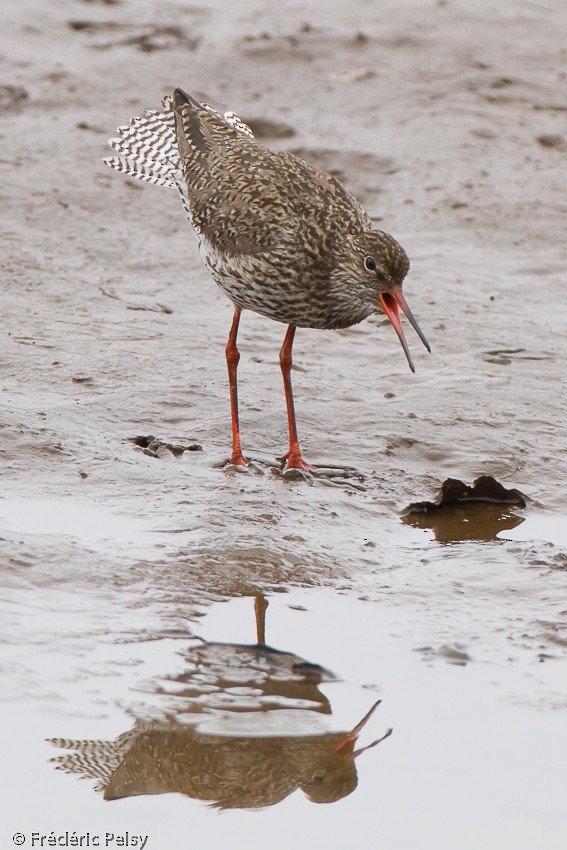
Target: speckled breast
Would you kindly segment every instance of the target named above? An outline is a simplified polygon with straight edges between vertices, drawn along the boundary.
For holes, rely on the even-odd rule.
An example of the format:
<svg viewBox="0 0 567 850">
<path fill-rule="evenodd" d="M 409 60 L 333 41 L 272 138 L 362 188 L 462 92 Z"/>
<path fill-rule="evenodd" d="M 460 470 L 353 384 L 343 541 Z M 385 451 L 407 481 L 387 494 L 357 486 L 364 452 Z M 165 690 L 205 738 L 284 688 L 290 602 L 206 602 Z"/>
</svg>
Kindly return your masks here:
<svg viewBox="0 0 567 850">
<path fill-rule="evenodd" d="M 217 251 L 206 238 L 198 234 L 200 252 L 203 262 L 217 284 L 234 304 L 242 309 L 248 309 L 279 322 L 318 329 L 343 328 L 362 321 L 368 314 L 368 310 L 361 310 L 358 306 L 344 301 L 335 303 L 328 293 L 315 290 L 298 277 L 291 269 L 274 268 L 265 258 L 254 256 L 227 256 Z"/>
</svg>

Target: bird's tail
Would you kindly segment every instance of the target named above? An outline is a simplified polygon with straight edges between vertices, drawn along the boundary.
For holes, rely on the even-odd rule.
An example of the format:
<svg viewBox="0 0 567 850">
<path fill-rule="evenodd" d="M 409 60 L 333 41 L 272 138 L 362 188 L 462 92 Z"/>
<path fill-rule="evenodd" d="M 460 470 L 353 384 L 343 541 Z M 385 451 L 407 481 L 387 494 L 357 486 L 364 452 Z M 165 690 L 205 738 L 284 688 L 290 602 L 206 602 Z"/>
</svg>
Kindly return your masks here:
<svg viewBox="0 0 567 850">
<path fill-rule="evenodd" d="M 181 166 L 176 137 L 172 97 L 164 97 L 162 111 L 147 109 L 142 117 L 131 118 L 129 124 L 118 128 L 118 136 L 109 140 L 110 145 L 119 155 L 103 159 L 104 164 L 127 175 L 158 185 L 174 188 L 178 187 L 178 179 L 181 174 Z"/>
<path fill-rule="evenodd" d="M 154 184 L 177 189 L 186 212 L 190 220 L 190 204 L 177 141 L 174 105 L 171 95 L 163 99 L 162 110 L 146 109 L 143 116 L 130 119 L 129 124 L 118 128 L 118 136 L 109 140 L 110 145 L 119 155 L 103 159 L 103 163 L 113 169 L 135 178 Z M 251 129 L 232 112 L 227 112 L 221 115 L 207 104 L 199 104 L 203 109 L 232 129 L 246 136 L 253 138 Z"/>
<path fill-rule="evenodd" d="M 49 743 L 57 747 L 74 751 L 50 759 L 57 770 L 78 774 L 83 778 L 89 778 L 99 781 L 95 790 L 102 790 L 111 781 L 112 775 L 121 763 L 136 737 L 136 729 L 120 734 L 114 741 L 100 740 L 75 740 L 60 738 L 47 739 Z"/>
</svg>

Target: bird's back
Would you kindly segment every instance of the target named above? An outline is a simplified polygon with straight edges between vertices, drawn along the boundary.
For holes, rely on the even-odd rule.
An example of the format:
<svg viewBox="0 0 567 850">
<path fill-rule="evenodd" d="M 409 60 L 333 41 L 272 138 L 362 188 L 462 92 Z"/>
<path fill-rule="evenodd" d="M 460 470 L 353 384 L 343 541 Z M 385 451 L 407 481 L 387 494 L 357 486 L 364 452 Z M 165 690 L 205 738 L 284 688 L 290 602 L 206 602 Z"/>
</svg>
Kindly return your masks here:
<svg viewBox="0 0 567 850">
<path fill-rule="evenodd" d="M 232 113 L 221 114 L 177 90 L 172 98 L 165 98 L 163 113 L 148 109 L 142 119 L 132 119 L 129 127 L 119 129 L 120 137 L 110 142 L 121 156 L 104 160 L 107 165 L 141 179 L 178 188 L 182 201 L 198 237 L 202 257 L 212 276 L 236 305 L 284 322 L 313 327 L 326 327 L 352 323 L 363 318 L 345 316 L 343 321 L 329 316 L 328 286 L 336 260 L 336 249 L 347 236 L 360 234 L 372 226 L 366 213 L 358 201 L 336 178 L 314 167 L 292 153 L 273 151 L 254 139 L 251 129 Z"/>
<path fill-rule="evenodd" d="M 291 153 L 273 151 L 257 142 L 252 136 L 230 125 L 216 113 L 210 111 L 186 96 L 176 92 L 175 107 L 178 146 L 192 210 L 194 228 L 227 255 L 254 255 L 269 250 L 297 251 L 294 236 L 304 237 L 305 224 L 308 219 L 323 246 L 335 233 L 359 233 L 371 226 L 366 213 L 354 196 L 332 176 L 323 172 Z"/>
</svg>

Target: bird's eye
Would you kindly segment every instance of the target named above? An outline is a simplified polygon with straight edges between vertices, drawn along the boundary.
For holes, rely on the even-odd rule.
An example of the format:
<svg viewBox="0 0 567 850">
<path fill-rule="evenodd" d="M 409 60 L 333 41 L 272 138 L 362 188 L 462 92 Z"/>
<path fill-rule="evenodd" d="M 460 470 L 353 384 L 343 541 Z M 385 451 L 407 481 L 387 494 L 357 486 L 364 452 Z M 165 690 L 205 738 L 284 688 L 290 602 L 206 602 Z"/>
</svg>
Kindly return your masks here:
<svg viewBox="0 0 567 850">
<path fill-rule="evenodd" d="M 366 269 L 372 271 L 376 270 L 377 266 L 376 260 L 371 256 L 367 256 L 366 258 L 365 256 L 364 264 Z"/>
</svg>

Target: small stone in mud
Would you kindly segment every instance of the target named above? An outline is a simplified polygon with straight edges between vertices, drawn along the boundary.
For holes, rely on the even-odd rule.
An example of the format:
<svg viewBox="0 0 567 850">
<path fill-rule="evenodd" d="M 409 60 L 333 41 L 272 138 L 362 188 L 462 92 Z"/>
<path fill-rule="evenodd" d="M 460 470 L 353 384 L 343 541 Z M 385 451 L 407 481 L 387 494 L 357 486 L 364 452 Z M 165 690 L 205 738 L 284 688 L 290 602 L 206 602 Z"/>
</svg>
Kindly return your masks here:
<svg viewBox="0 0 567 850">
<path fill-rule="evenodd" d="M 372 78 L 376 76 L 376 72 L 370 68 L 362 68 L 360 69 L 350 69 L 333 73 L 332 76 L 337 79 L 347 82 L 361 82 Z"/>
<path fill-rule="evenodd" d="M 438 651 L 438 655 L 444 657 L 449 663 L 464 667 L 470 659 L 469 655 L 461 644 L 457 643 L 453 644 L 446 644 L 441 646 Z"/>
<path fill-rule="evenodd" d="M 498 89 L 507 87 L 514 84 L 517 81 L 512 78 L 507 76 L 504 76 L 497 78 L 490 83 L 490 87 Z"/>
<path fill-rule="evenodd" d="M 555 148 L 563 150 L 567 149 L 567 141 L 561 134 L 543 134 L 537 137 L 537 141 L 541 146 L 549 148 Z"/>
<path fill-rule="evenodd" d="M 484 127 L 480 127 L 478 128 L 473 128 L 470 132 L 474 135 L 480 138 L 488 139 L 497 138 L 497 133 L 490 128 Z"/>
<path fill-rule="evenodd" d="M 67 26 L 71 29 L 75 31 L 93 31 L 97 29 L 97 24 L 90 21 L 82 20 L 67 20 Z"/>
<path fill-rule="evenodd" d="M 99 133 L 103 132 L 102 128 L 89 123 L 85 121 L 80 121 L 76 123 L 77 130 L 78 129 L 92 131 L 92 132 Z"/>
</svg>

